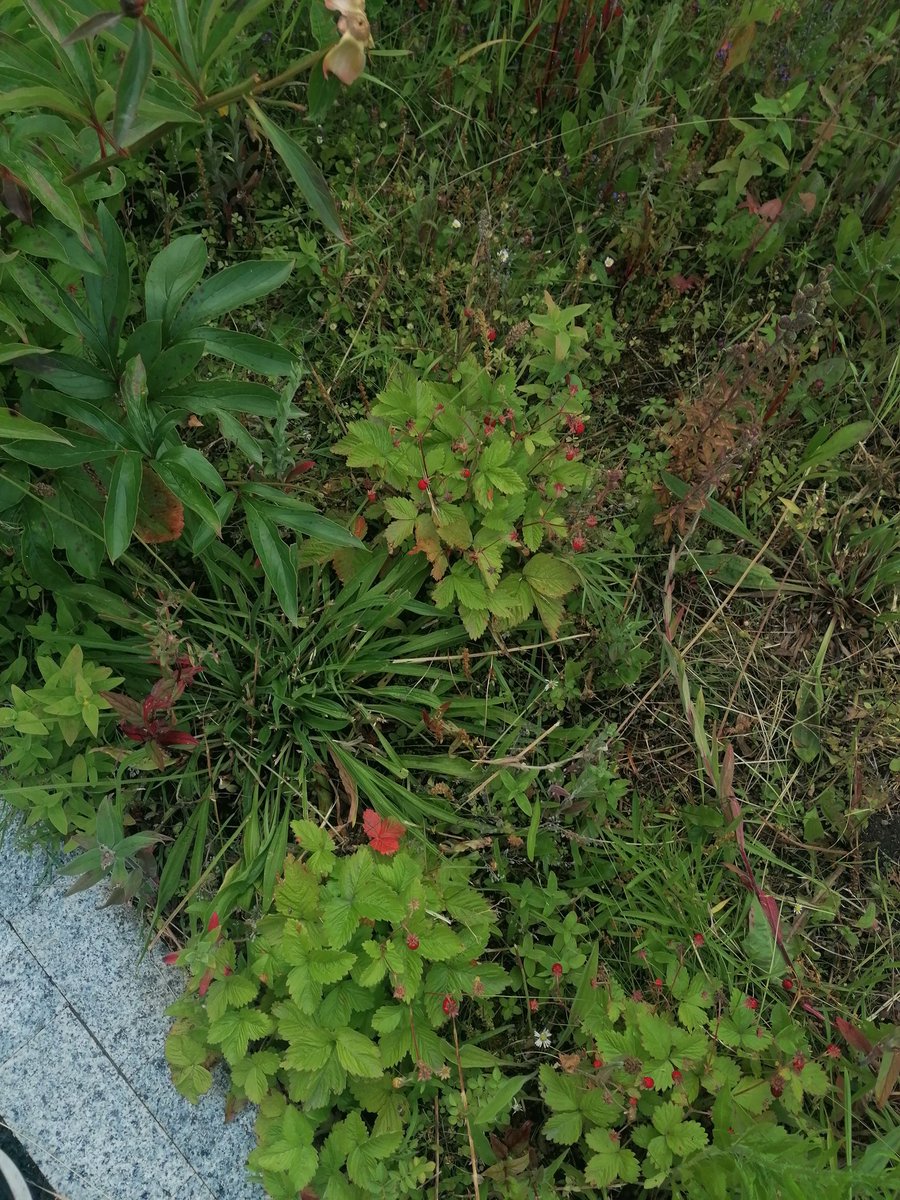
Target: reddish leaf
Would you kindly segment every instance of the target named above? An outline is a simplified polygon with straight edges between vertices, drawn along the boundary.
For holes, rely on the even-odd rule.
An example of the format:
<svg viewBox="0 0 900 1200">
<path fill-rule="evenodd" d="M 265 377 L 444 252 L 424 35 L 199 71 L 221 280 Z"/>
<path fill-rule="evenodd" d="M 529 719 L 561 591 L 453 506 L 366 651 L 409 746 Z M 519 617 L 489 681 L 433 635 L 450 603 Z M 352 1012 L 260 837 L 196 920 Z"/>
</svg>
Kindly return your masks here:
<svg viewBox="0 0 900 1200">
<path fill-rule="evenodd" d="M 174 746 L 195 747 L 199 745 L 199 741 L 188 733 L 175 730 L 163 730 L 155 735 L 155 740 L 161 745 L 167 747 Z"/>
<path fill-rule="evenodd" d="M 674 288 L 682 295 L 700 285 L 700 279 L 693 275 L 686 277 L 683 274 L 677 273 L 671 277 L 669 281 Z"/>
<path fill-rule="evenodd" d="M 811 214 L 816 204 L 816 197 L 814 193 L 808 192 L 803 192 L 798 194 L 798 199 L 801 205 L 807 214 Z"/>
<path fill-rule="evenodd" d="M 162 960 L 164 964 L 170 966 L 176 964 L 180 955 L 179 952 L 171 952 L 164 955 L 163 956 Z"/>
<path fill-rule="evenodd" d="M 136 535 L 148 544 L 160 544 L 176 540 L 181 536 L 184 524 L 184 512 L 181 503 L 152 470 L 145 465 L 143 472 L 140 498 L 135 527 Z"/>
<path fill-rule="evenodd" d="M 783 201 L 779 198 L 774 198 L 759 206 L 758 213 L 761 219 L 768 223 L 771 223 L 778 219 L 783 208 Z"/>
<path fill-rule="evenodd" d="M 213 980 L 213 973 L 212 969 L 207 969 L 204 973 L 200 981 L 198 989 L 198 993 L 201 998 L 204 998 Z"/>
<path fill-rule="evenodd" d="M 139 743 L 143 743 L 147 741 L 150 733 L 142 726 L 133 725 L 123 721 L 120 725 L 121 730 L 128 738 Z"/>
<path fill-rule="evenodd" d="M 142 712 L 141 705 L 136 701 L 120 693 L 107 691 L 100 693 L 118 715 L 131 724 L 138 725 L 142 724 Z"/>
<path fill-rule="evenodd" d="M 864 1034 L 851 1023 L 840 1017 L 836 1017 L 834 1023 L 837 1029 L 848 1043 L 862 1054 L 869 1054 L 873 1048 L 872 1044 Z"/>
<path fill-rule="evenodd" d="M 389 855 L 398 852 L 400 839 L 405 835 L 406 829 L 403 824 L 381 817 L 375 810 L 365 809 L 363 816 L 363 823 L 365 832 L 373 849 L 378 853 Z"/>
<path fill-rule="evenodd" d="M 290 482 L 299 476 L 313 469 L 316 465 L 315 460 L 304 460 L 296 463 L 286 477 L 286 482 Z"/>
</svg>

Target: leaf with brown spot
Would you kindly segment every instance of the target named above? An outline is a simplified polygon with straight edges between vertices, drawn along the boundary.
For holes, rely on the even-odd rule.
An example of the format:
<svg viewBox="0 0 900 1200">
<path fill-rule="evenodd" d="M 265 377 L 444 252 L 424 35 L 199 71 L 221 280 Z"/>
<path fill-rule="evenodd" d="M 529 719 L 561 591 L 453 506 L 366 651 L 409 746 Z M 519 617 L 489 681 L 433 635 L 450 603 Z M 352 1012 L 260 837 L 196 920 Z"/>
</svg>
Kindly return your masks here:
<svg viewBox="0 0 900 1200">
<path fill-rule="evenodd" d="M 876 1081 L 874 1092 L 877 1107 L 881 1110 L 887 1105 L 890 1100 L 900 1075 L 900 1051 L 892 1046 L 890 1037 L 882 1050 L 882 1058 Z"/>
<path fill-rule="evenodd" d="M 33 224 L 32 208 L 26 191 L 23 184 L 7 168 L 0 166 L 0 199 L 6 208 L 24 224 L 29 225 Z"/>
<path fill-rule="evenodd" d="M 811 192 L 802 192 L 798 194 L 798 199 L 801 205 L 807 214 L 811 214 L 816 204 L 816 195 Z"/>
<path fill-rule="evenodd" d="M 569 1054 L 561 1052 L 558 1055 L 558 1060 L 563 1073 L 572 1074 L 577 1071 L 583 1057 L 578 1053 L 573 1053 Z"/>
<path fill-rule="evenodd" d="M 161 544 L 176 540 L 181 536 L 184 525 L 184 512 L 182 504 L 155 473 L 146 464 L 143 469 L 140 498 L 135 527 L 136 535 L 148 544 Z"/>
<path fill-rule="evenodd" d="M 722 75 L 726 76 L 746 61 L 755 38 L 756 32 L 756 22 L 750 22 L 729 39 L 732 43 Z"/>
<path fill-rule="evenodd" d="M 336 769 L 345 793 L 350 804 L 347 820 L 347 824 L 351 826 L 356 822 L 358 807 L 358 789 L 355 781 L 339 758 L 331 747 L 329 747 L 329 754 Z"/>
<path fill-rule="evenodd" d="M 440 580 L 448 568 L 448 560 L 443 551 L 438 533 L 433 520 L 430 514 L 425 513 L 420 516 L 416 522 L 415 530 L 416 534 L 416 544 L 409 553 L 414 554 L 420 552 L 425 554 L 432 566 L 431 575 L 434 580 Z"/>
</svg>

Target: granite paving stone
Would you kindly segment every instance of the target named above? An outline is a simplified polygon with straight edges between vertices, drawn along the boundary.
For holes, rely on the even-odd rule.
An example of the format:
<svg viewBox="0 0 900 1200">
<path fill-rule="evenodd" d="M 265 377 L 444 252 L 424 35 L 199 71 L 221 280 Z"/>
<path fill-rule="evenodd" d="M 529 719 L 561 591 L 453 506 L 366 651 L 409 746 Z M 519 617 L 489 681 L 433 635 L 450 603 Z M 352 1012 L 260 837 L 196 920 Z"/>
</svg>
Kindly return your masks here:
<svg viewBox="0 0 900 1200">
<path fill-rule="evenodd" d="M 121 1200 L 213 1200 L 213 1196 L 106 1055 L 102 1052 L 70 1009 L 65 1008 L 0 1068 L 0 1110 L 50 1181 L 62 1190 L 67 1200 L 92 1200 L 108 1196 Z"/>
<path fill-rule="evenodd" d="M 105 908 L 102 886 L 67 898 L 68 878 L 52 875 L 47 856 L 20 851 L 9 838 L 0 848 L 0 1116 L 10 1125 L 63 1200 L 265 1200 L 262 1190 L 247 1179 L 245 1161 L 255 1142 L 252 1126 L 256 1111 L 247 1109 L 226 1125 L 223 1118 L 228 1079 L 223 1069 L 216 1073 L 213 1091 L 195 1107 L 174 1090 L 163 1053 L 169 1022 L 164 1009 L 182 992 L 183 973 L 163 964 L 160 946 L 142 955 L 146 933 L 135 910 L 118 907 Z"/>
<path fill-rule="evenodd" d="M 214 1088 L 195 1105 L 182 1097 L 172 1085 L 163 1049 L 137 1067 L 129 1077 L 130 1084 L 218 1200 L 265 1200 L 265 1191 L 247 1177 L 245 1166 L 246 1159 L 255 1142 L 253 1130 L 256 1109 L 248 1106 L 226 1124 L 224 1117 L 227 1082 L 224 1070 L 214 1071 Z"/>
<path fill-rule="evenodd" d="M 0 839 L 0 915 L 9 919 L 27 907 L 35 897 L 51 886 L 52 870 L 49 858 L 43 851 L 23 852 L 16 846 L 15 829 Z"/>
<path fill-rule="evenodd" d="M 5 919 L 0 916 L 0 1065 L 4 1062 L 50 1022 L 64 1005 L 63 997 Z"/>
</svg>

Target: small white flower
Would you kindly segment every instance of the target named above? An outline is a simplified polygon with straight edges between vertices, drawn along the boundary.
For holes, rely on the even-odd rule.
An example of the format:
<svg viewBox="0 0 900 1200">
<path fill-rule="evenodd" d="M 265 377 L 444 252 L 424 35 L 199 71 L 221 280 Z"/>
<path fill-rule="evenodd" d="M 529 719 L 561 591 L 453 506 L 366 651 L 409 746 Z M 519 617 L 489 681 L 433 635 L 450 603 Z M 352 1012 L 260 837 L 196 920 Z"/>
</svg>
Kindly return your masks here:
<svg viewBox="0 0 900 1200">
<path fill-rule="evenodd" d="M 545 1028 L 539 1031 L 535 1032 L 534 1037 L 535 1046 L 542 1049 L 547 1048 L 551 1045 L 552 1038 L 549 1030 Z"/>
<path fill-rule="evenodd" d="M 508 263 L 510 256 L 510 251 L 506 248 L 501 248 L 498 252 L 498 258 L 501 264 L 504 265 Z"/>
<path fill-rule="evenodd" d="M 610 270 L 614 266 L 615 262 L 614 258 L 610 256 L 607 256 L 604 261 L 604 265 L 606 270 Z"/>
<path fill-rule="evenodd" d="M 458 230 L 462 228 L 462 223 L 458 218 L 454 218 L 451 224 L 451 226 L 454 230 Z"/>
</svg>

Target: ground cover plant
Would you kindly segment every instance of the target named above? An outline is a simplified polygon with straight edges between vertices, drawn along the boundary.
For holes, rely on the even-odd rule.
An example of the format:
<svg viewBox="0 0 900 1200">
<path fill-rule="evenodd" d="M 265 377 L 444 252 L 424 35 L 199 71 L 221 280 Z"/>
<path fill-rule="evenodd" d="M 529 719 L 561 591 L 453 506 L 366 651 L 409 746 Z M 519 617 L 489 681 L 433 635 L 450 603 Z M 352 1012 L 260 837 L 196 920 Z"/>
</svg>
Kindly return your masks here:
<svg viewBox="0 0 900 1200">
<path fill-rule="evenodd" d="M 10 836 L 49 844 L 77 890 L 105 883 L 110 901 L 138 904 L 185 984 L 166 1046 L 174 1086 L 196 1101 L 224 1066 L 234 1107 L 259 1107 L 250 1170 L 273 1198 L 639 1196 L 891 1196 L 897 1193 L 898 684 L 898 208 L 897 14 L 890 5 L 761 0 L 387 5 L 371 0 L 148 2 L 106 11 L 91 0 L 0 3 L 0 323 L 0 784 Z"/>
</svg>

